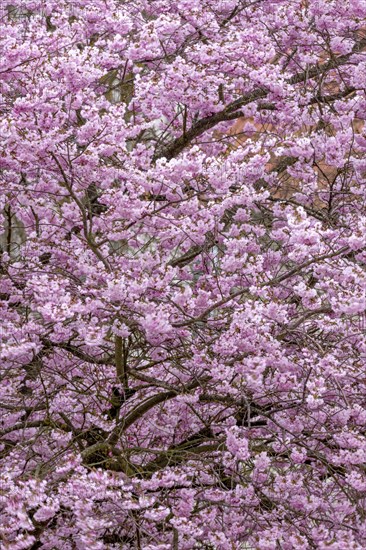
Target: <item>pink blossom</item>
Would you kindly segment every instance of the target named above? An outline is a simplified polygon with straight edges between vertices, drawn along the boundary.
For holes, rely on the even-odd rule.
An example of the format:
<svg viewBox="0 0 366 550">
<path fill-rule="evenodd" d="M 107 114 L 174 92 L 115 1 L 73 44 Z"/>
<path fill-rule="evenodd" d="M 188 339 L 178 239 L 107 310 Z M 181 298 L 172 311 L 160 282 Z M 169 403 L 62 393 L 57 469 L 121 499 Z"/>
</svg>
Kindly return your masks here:
<svg viewBox="0 0 366 550">
<path fill-rule="evenodd" d="M 5 548 L 84 549 L 219 549 L 366 548 L 366 530 L 362 506 L 365 495 L 365 439 L 366 143 L 365 1 L 339 1 L 142 0 L 10 0 L 2 5 L 0 41 L 0 516 L 0 538 Z"/>
</svg>

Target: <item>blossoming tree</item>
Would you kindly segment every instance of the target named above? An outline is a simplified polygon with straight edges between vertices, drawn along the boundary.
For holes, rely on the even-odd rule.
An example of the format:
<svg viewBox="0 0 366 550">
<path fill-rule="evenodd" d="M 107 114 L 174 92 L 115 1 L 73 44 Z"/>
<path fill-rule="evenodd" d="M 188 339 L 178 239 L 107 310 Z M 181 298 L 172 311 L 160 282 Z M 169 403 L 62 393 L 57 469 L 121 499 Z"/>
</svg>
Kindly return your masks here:
<svg viewBox="0 0 366 550">
<path fill-rule="evenodd" d="M 1 544 L 4 549 L 285 549 L 364 549 L 366 544 L 366 378 L 365 374 L 366 210 L 366 57 L 366 0 L 13 0 L 1 10 L 0 74 L 1 344 L 0 388 Z"/>
</svg>

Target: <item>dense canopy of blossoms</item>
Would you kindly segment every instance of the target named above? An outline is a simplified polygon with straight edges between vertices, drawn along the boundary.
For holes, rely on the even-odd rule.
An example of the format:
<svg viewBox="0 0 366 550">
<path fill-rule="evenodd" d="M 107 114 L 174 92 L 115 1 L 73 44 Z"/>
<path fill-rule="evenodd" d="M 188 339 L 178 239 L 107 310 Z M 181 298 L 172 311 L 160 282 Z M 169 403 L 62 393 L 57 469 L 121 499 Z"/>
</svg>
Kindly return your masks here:
<svg viewBox="0 0 366 550">
<path fill-rule="evenodd" d="M 0 545 L 7 550 L 197 549 L 218 550 L 364 549 L 366 545 L 366 153 L 366 1 L 358 0 L 13 0 L 0 6 L 0 245 L 0 412 Z"/>
</svg>

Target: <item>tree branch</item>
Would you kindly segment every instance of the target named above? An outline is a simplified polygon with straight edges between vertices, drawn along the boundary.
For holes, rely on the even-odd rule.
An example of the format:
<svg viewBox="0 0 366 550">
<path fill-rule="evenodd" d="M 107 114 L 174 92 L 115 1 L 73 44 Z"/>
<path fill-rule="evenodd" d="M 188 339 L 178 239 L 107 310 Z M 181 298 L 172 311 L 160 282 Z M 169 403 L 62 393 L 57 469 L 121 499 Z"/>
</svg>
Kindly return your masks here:
<svg viewBox="0 0 366 550">
<path fill-rule="evenodd" d="M 256 88 L 231 103 L 221 111 L 201 119 L 168 146 L 160 152 L 156 152 L 153 158 L 153 162 L 161 158 L 165 158 L 169 161 L 180 153 L 195 139 L 221 122 L 235 119 L 244 115 L 238 110 L 258 99 L 263 99 L 269 94 L 269 90 L 265 88 Z M 293 85 L 305 82 L 309 79 L 319 76 L 331 70 L 335 69 L 348 63 L 352 55 L 361 51 L 366 47 L 366 37 L 357 42 L 351 52 L 347 54 L 339 56 L 321 65 L 316 64 L 308 69 L 298 73 L 286 80 L 287 84 Z M 317 102 L 319 98 L 315 97 L 312 101 Z M 347 94 L 354 90 L 351 88 Z"/>
</svg>

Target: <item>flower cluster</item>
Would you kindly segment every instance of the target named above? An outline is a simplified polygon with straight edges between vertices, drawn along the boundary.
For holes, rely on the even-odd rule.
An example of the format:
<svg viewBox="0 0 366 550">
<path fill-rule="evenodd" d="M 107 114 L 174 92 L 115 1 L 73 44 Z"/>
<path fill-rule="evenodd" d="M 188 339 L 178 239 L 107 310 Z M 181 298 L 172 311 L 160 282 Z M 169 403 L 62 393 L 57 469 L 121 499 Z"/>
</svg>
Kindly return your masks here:
<svg viewBox="0 0 366 550">
<path fill-rule="evenodd" d="M 366 32 L 365 0 L 176 0 L 4 0 L 0 12 L 0 492 L 0 542 L 6 550 L 199 549 L 365 549 L 366 543 L 365 503 L 366 341 Z"/>
</svg>

